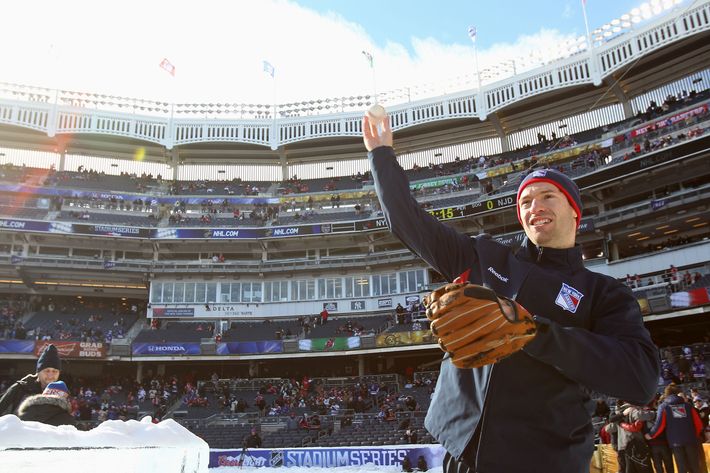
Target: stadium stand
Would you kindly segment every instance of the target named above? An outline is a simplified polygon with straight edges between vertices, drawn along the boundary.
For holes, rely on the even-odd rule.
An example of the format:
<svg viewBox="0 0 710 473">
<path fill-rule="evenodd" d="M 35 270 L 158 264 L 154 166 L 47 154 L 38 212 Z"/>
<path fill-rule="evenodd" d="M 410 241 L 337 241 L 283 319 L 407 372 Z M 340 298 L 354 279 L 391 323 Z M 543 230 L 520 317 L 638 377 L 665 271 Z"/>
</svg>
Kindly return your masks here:
<svg viewBox="0 0 710 473">
<path fill-rule="evenodd" d="M 268 142 L 178 142 L 179 131 L 167 142 L 148 138 L 146 162 L 114 158 L 126 150 L 126 137 L 95 129 L 105 143 L 85 156 L 86 165 L 71 171 L 62 163 L 75 150 L 96 146 L 80 132 L 68 140 L 66 153 L 53 153 L 54 165 L 25 159 L 22 151 L 46 148 L 36 137 L 41 127 L 14 121 L 19 114 L 1 115 L 3 110 L 29 110 L 38 105 L 17 95 L 5 101 L 0 90 L 0 146 L 13 145 L 0 172 L 0 393 L 25 372 L 33 372 L 37 346 L 52 341 L 69 354 L 63 375 L 73 394 L 72 412 L 85 429 L 111 419 L 173 418 L 207 441 L 211 448 L 241 449 L 248 434 L 256 428 L 266 448 L 360 446 L 434 443 L 422 423 L 435 388 L 440 354 L 419 306 L 423 295 L 447 282 L 389 234 L 377 201 L 362 150 L 353 146 L 356 127 L 343 136 L 318 136 L 322 116 L 301 116 L 313 134 L 295 143 Z M 589 267 L 624 281 L 637 299 L 652 337 L 663 350 L 663 371 L 657 390 L 674 381 L 690 396 L 708 401 L 710 277 L 708 204 L 710 171 L 707 153 L 710 115 L 710 69 L 696 57 L 708 38 L 697 32 L 685 36 L 686 46 L 663 43 L 643 53 L 653 60 L 676 54 L 690 63 L 684 68 L 631 69 L 621 83 L 626 99 L 594 87 L 568 84 L 486 109 L 501 125 L 498 131 L 479 115 L 456 112 L 460 104 L 450 98 L 395 105 L 391 110 L 401 123 L 413 117 L 427 117 L 396 130 L 412 192 L 421 206 L 453 227 L 472 236 L 486 232 L 514 246 L 522 237 L 513 206 L 516 187 L 530 170 L 551 166 L 577 179 L 586 208 L 578 239 Z M 594 392 L 598 407 L 592 419 L 597 436 L 620 400 Z M 273 182 L 249 173 L 257 145 L 266 165 L 278 168 Z M 105 343 L 95 357 L 77 353 L 75 343 Z M 524 74 L 501 80 L 513 90 L 524 90 Z M 225 180 L 212 173 L 217 162 L 240 177 Z M 186 180 L 183 160 L 206 175 Z M 233 121 L 242 135 L 259 121 Z M 97 106 L 97 110 L 68 108 L 72 112 L 113 114 Z M 475 103 L 497 100 L 486 88 Z M 337 116 L 349 128 L 361 117 Z M 315 163 L 324 169 L 300 172 L 300 165 Z M 338 175 L 324 167 L 349 162 Z M 561 74 L 556 62 L 543 66 L 552 74 Z M 177 119 L 166 126 L 195 125 Z M 320 323 L 323 309 L 329 312 L 327 323 Z M 567 99 L 578 92 L 579 106 Z M 200 117 L 198 128 L 213 126 Z"/>
</svg>

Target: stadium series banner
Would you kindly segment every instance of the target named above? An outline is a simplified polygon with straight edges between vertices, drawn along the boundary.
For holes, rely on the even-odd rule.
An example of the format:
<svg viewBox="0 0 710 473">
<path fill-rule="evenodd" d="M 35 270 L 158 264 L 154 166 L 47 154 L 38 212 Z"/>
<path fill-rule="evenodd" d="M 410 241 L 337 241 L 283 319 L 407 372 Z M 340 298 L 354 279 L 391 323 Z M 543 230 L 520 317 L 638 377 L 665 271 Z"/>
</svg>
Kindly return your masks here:
<svg viewBox="0 0 710 473">
<path fill-rule="evenodd" d="M 164 356 L 187 355 L 200 355 L 201 353 L 200 342 L 185 342 L 163 343 L 145 343 L 132 343 L 132 351 L 133 355 L 152 356 Z"/>
<path fill-rule="evenodd" d="M 403 445 L 401 446 L 344 447 L 334 448 L 293 448 L 280 450 L 262 449 L 234 450 L 211 450 L 209 468 L 217 468 L 225 466 L 277 467 L 311 467 L 330 468 L 348 466 L 400 467 L 404 458 L 408 457 L 412 465 L 416 465 L 420 456 L 424 457 L 429 469 L 441 467 L 445 451 L 441 445 Z"/>
</svg>

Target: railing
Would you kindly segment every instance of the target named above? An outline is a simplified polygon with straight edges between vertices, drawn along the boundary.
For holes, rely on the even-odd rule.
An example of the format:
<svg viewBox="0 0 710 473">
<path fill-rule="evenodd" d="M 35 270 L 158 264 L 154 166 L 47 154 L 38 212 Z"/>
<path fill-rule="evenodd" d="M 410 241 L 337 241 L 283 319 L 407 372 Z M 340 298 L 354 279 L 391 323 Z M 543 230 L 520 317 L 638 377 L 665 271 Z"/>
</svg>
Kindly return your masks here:
<svg viewBox="0 0 710 473">
<path fill-rule="evenodd" d="M 361 114 L 372 102 L 371 96 L 313 100 L 296 104 L 283 104 L 276 107 L 276 119 L 272 115 L 272 106 L 256 104 L 172 104 L 141 99 L 109 96 L 89 93 L 53 90 L 6 83 L 0 85 L 0 122 L 45 132 L 50 136 L 67 133 L 93 133 L 129 137 L 159 144 L 169 149 L 182 144 L 213 141 L 257 144 L 275 149 L 285 144 L 317 138 L 359 136 L 361 132 Z M 383 100 L 389 109 L 394 131 L 429 122 L 465 117 L 485 119 L 489 113 L 530 97 L 573 85 L 600 84 L 603 79 L 626 65 L 663 47 L 710 29 L 710 2 L 705 0 L 697 6 L 669 17 L 663 17 L 637 30 L 626 29 L 588 52 L 580 52 L 547 64 L 539 63 L 527 72 L 509 77 L 476 90 L 467 90 L 411 102 L 411 90 L 407 95 L 408 103 L 396 102 L 403 94 L 383 94 Z M 224 115 L 240 117 L 224 120 Z M 182 118 L 188 115 L 200 118 Z"/>
</svg>

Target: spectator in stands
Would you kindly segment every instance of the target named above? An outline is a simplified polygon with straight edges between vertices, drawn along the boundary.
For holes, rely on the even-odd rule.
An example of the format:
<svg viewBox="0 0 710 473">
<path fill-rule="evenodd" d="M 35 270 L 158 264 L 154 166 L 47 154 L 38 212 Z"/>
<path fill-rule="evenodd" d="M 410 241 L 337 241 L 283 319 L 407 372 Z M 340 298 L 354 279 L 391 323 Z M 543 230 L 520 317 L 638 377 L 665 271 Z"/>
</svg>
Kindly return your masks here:
<svg viewBox="0 0 710 473">
<path fill-rule="evenodd" d="M 258 433 L 256 428 L 252 427 L 249 435 L 246 436 L 244 440 L 244 446 L 247 448 L 261 448 L 262 444 L 262 440 Z"/>
<path fill-rule="evenodd" d="M 420 455 L 418 458 L 417 465 L 417 469 L 421 472 L 425 472 L 429 470 L 428 465 L 424 456 Z M 417 442 L 412 442 L 415 443 Z"/>
<path fill-rule="evenodd" d="M 676 367 L 678 372 L 678 376 L 681 382 L 681 383 L 685 383 L 689 381 L 691 377 L 691 364 L 689 360 L 683 355 L 678 355 L 676 362 Z"/>
<path fill-rule="evenodd" d="M 32 395 L 41 394 L 46 387 L 51 383 L 58 381 L 61 373 L 61 360 L 57 349 L 54 345 L 50 344 L 45 346 L 37 361 L 36 369 L 36 373 L 28 375 L 15 383 L 7 390 L 0 400 L 0 415 L 15 413 L 24 399 Z"/>
<path fill-rule="evenodd" d="M 680 472 L 700 473 L 700 445 L 702 429 L 702 423 L 698 413 L 691 404 L 685 401 L 680 395 L 682 391 L 677 385 L 668 385 L 664 391 L 664 398 L 659 406 L 655 424 L 650 431 L 644 436 L 649 440 L 659 437 L 665 431 L 668 443 L 672 450 L 674 458 Z"/>
<path fill-rule="evenodd" d="M 650 449 L 642 435 L 645 426 L 645 422 L 653 419 L 653 413 L 628 404 L 623 404 L 620 409 L 620 413 L 623 417 L 618 424 L 619 427 L 617 432 L 620 451 L 624 450 L 626 470 L 627 473 L 652 473 Z"/>
<path fill-rule="evenodd" d="M 69 401 L 69 391 L 66 385 L 63 381 L 55 381 L 47 385 L 41 394 L 38 394 L 27 397 L 20 405 L 18 409 L 18 417 L 24 421 L 35 421 L 54 426 L 65 425 L 76 425 L 76 421 L 71 414 L 71 407 Z"/>
<path fill-rule="evenodd" d="M 320 430 L 321 426 L 321 422 L 320 418 L 318 414 L 314 414 L 309 421 L 309 427 L 307 427 L 311 430 Z"/>
<path fill-rule="evenodd" d="M 699 381 L 704 383 L 706 378 L 706 369 L 705 364 L 700 355 L 694 355 L 694 360 L 691 366 L 692 377 L 695 381 Z"/>
<path fill-rule="evenodd" d="M 596 403 L 596 409 L 595 407 L 594 417 L 608 418 L 611 412 L 607 402 L 602 399 L 598 399 Z"/>
<path fill-rule="evenodd" d="M 293 411 L 291 411 L 286 421 L 286 429 L 290 431 L 293 431 L 298 430 L 299 427 L 297 418 L 296 417 L 296 413 Z"/>
<path fill-rule="evenodd" d="M 418 436 L 415 430 L 414 431 L 411 428 L 407 429 L 402 437 L 402 440 L 407 444 L 416 444 L 418 441 Z"/>
<path fill-rule="evenodd" d="M 652 439 L 647 439 L 647 443 L 650 449 L 652 462 L 656 473 L 674 473 L 675 471 L 673 461 L 672 452 L 668 444 L 665 432 Z M 650 431 L 653 426 L 653 421 L 646 421 L 645 432 Z"/>
<path fill-rule="evenodd" d="M 582 200 L 578 187 L 570 178 L 554 170 L 538 170 L 528 174 L 518 187 L 517 211 L 527 238 L 516 252 L 486 235 L 471 238 L 434 219 L 412 197 L 404 170 L 397 164 L 389 118 L 380 129 L 365 116 L 362 124 L 376 190 L 391 232 L 449 281 L 461 278 L 464 283 L 484 284 L 533 313 L 537 330 L 534 339 L 519 352 L 495 364 L 471 369 L 457 367 L 448 353 L 443 359 L 438 383 L 425 423 L 427 430 L 446 448 L 443 473 L 482 471 L 545 471 L 549 473 L 580 473 L 589 470 L 594 438 L 587 396 L 579 393 L 593 390 L 644 405 L 653 398 L 659 375 L 658 352 L 645 328 L 638 304 L 630 290 L 614 279 L 585 269 L 580 245 L 575 245 L 576 232 L 582 217 Z M 483 413 L 495 424 L 486 426 L 482 420 Z M 505 441 L 494 432 L 506 429 Z M 518 392 L 526 392 L 525 402 L 519 402 Z M 519 454 L 508 455 L 512 443 Z"/>
<path fill-rule="evenodd" d="M 396 318 L 397 324 L 404 324 L 405 322 L 405 315 L 406 309 L 400 304 L 402 303 L 398 303 L 395 309 Z"/>
</svg>

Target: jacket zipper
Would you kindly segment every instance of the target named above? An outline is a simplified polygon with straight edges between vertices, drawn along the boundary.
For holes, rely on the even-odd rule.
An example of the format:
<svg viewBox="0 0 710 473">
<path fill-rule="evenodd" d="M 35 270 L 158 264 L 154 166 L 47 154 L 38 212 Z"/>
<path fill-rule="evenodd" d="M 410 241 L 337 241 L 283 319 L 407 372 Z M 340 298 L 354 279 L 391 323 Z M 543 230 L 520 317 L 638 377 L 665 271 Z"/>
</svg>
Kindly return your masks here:
<svg viewBox="0 0 710 473">
<path fill-rule="evenodd" d="M 540 263 L 543 255 L 543 252 L 544 248 L 543 247 L 539 247 L 538 250 L 538 254 L 536 262 L 539 263 Z"/>
<path fill-rule="evenodd" d="M 484 428 L 486 411 L 487 411 L 486 407 L 488 395 L 492 388 L 492 378 L 495 365 L 492 365 L 490 373 L 488 379 L 488 388 L 484 397 L 483 407 L 483 411 L 481 417 L 481 423 L 480 425 L 478 443 L 476 453 L 475 468 L 478 469 L 479 462 L 479 458 L 484 431 L 483 433 Z"/>
</svg>

